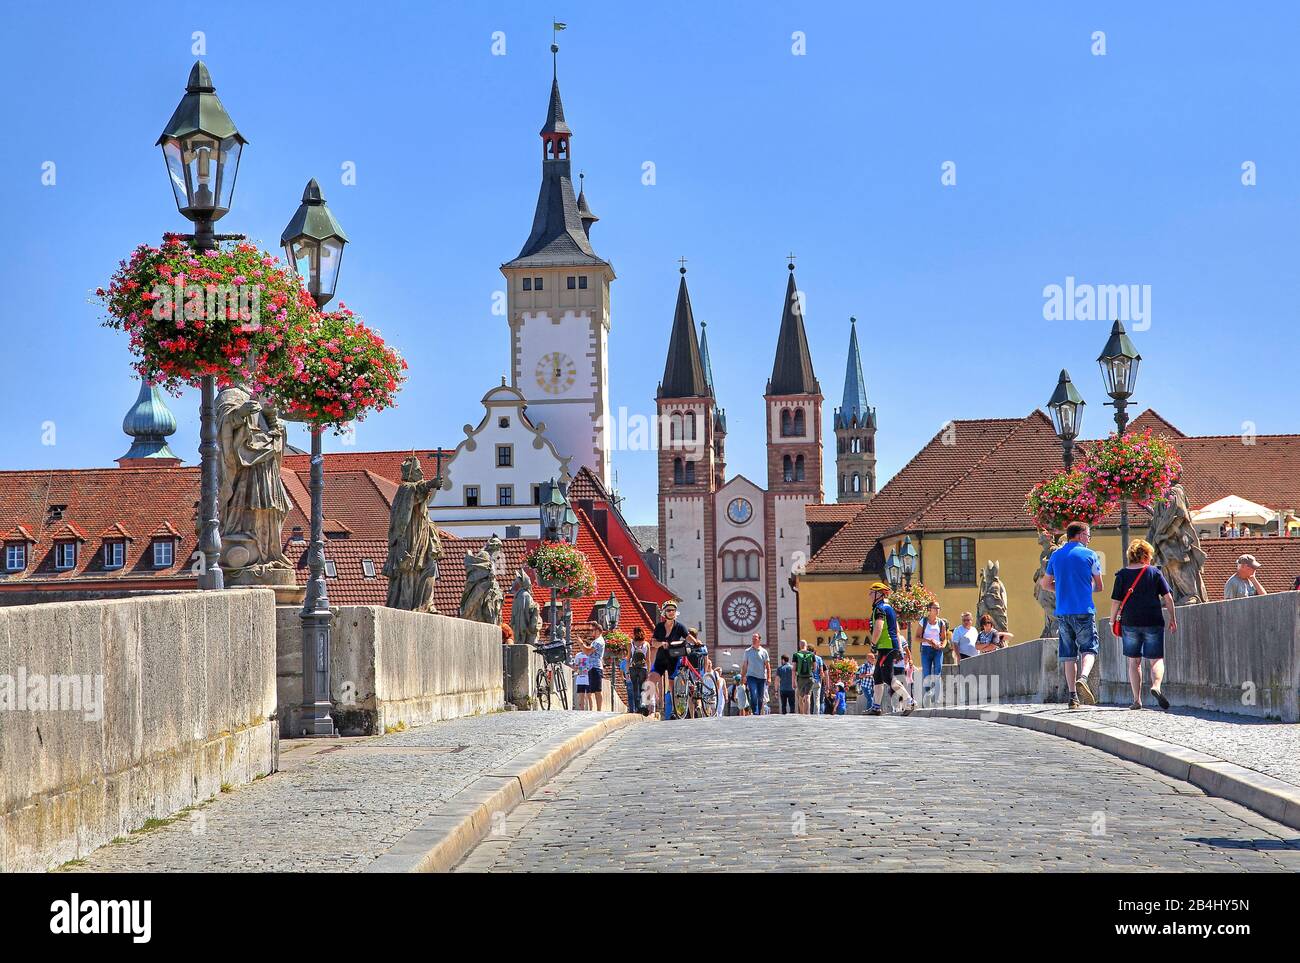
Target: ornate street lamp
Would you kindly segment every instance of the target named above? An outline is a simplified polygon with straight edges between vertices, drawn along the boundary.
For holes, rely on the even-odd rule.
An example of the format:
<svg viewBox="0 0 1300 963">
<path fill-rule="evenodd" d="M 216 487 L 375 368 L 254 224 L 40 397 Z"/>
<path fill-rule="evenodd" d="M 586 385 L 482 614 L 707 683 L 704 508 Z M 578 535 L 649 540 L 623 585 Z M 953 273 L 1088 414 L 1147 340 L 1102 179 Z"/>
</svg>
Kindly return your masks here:
<svg viewBox="0 0 1300 963">
<path fill-rule="evenodd" d="M 331 736 L 337 734 L 331 715 L 333 707 L 330 680 L 330 662 L 332 643 L 332 616 L 328 599 L 323 526 L 323 470 L 322 427 L 314 423 L 309 425 L 311 440 L 310 470 L 311 542 L 308 554 L 309 575 L 303 609 L 300 614 L 302 630 L 303 678 L 302 720 L 305 736 Z M 343 248 L 348 239 L 325 203 L 316 180 L 308 182 L 301 204 L 281 236 L 290 267 L 306 281 L 318 311 L 333 297 Z"/>
<path fill-rule="evenodd" d="M 300 206 L 281 235 L 281 241 L 287 261 L 304 280 L 319 310 L 333 299 L 344 247 L 349 240 L 327 205 L 316 179 L 311 179 L 305 188 Z"/>
<path fill-rule="evenodd" d="M 195 224 L 195 234 L 186 236 L 194 249 L 201 252 L 215 248 L 219 240 L 242 239 L 242 235 L 215 235 L 212 225 L 229 211 L 244 139 L 221 104 L 205 64 L 199 60 L 190 71 L 186 91 L 156 143 L 161 146 L 179 212 Z M 224 589 L 224 578 L 220 565 L 221 548 L 218 497 L 218 445 L 215 426 L 215 376 L 207 375 L 201 377 L 200 440 L 201 487 L 199 548 L 201 567 L 197 586 L 202 589 Z"/>
<path fill-rule="evenodd" d="M 621 611 L 621 606 L 615 594 L 612 592 L 604 607 L 603 614 L 603 626 L 606 632 L 613 632 L 617 627 Z"/>
<path fill-rule="evenodd" d="M 897 591 L 902 584 L 902 565 L 898 553 L 896 549 L 891 549 L 890 554 L 885 564 L 885 570 L 886 580 L 894 591 Z"/>
<path fill-rule="evenodd" d="M 554 478 L 541 484 L 539 512 L 540 516 L 540 536 L 543 541 L 570 541 L 568 529 L 570 517 L 576 518 L 561 486 Z M 543 581 L 550 594 L 550 645 L 563 644 L 568 634 L 562 631 L 558 615 L 555 587 Z"/>
<path fill-rule="evenodd" d="M 1127 334 L 1122 322 L 1115 320 L 1110 336 L 1098 360 L 1107 391 L 1112 400 L 1106 404 L 1114 406 L 1118 434 L 1122 436 L 1128 424 L 1127 407 L 1131 396 L 1135 390 L 1137 373 L 1141 357 Z M 1129 540 L 1129 525 L 1127 500 L 1121 500 L 1121 559 L 1127 551 Z"/>
<path fill-rule="evenodd" d="M 915 574 L 918 557 L 917 551 L 909 535 L 904 538 L 900 555 L 905 587 L 910 589 L 913 574 Z"/>
<path fill-rule="evenodd" d="M 1057 386 L 1047 404 L 1056 433 L 1061 440 L 1064 466 L 1067 472 L 1072 469 L 1074 444 L 1080 433 L 1083 408 L 1086 403 L 1073 384 L 1067 371 L 1062 369 Z"/>
</svg>

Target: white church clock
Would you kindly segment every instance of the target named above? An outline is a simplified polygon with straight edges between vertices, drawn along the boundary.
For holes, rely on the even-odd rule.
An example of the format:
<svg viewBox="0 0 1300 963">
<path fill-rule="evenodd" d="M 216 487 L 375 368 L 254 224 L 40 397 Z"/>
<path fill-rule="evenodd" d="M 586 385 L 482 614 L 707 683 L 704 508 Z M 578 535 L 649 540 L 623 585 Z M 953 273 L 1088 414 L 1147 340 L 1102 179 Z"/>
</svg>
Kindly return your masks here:
<svg viewBox="0 0 1300 963">
<path fill-rule="evenodd" d="M 536 380 L 539 388 L 548 394 L 559 395 L 568 391 L 576 381 L 577 370 L 574 361 L 566 353 L 554 351 L 543 355 L 538 361 L 535 371 Z"/>
</svg>

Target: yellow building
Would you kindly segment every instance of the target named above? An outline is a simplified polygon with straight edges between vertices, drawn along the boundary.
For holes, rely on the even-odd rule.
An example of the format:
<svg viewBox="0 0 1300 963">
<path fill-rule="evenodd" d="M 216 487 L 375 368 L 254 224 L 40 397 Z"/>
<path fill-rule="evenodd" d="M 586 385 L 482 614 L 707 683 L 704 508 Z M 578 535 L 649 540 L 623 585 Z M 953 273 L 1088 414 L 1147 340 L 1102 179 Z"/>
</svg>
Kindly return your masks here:
<svg viewBox="0 0 1300 963">
<path fill-rule="evenodd" d="M 1061 447 L 1048 418 L 1038 410 L 1023 418 L 951 421 L 867 503 L 849 513 L 847 504 L 808 506 L 813 555 L 798 577 L 800 636 L 827 654 L 830 618 L 839 617 L 851 639 L 846 654 L 859 660 L 868 652 L 869 582 L 883 579 L 884 559 L 908 537 L 917 551 L 920 581 L 937 596 L 943 617 L 956 627 L 963 611 L 977 612 L 981 572 L 994 560 L 1007 593 L 1009 629 L 1016 644 L 1041 637 L 1045 618 L 1033 590 L 1042 552 L 1038 534 L 1023 507 L 1029 488 L 1062 469 Z M 1193 509 L 1233 494 L 1282 510 L 1300 502 L 1300 438 L 1294 435 L 1258 436 L 1247 446 L 1237 437 L 1188 437 L 1149 409 L 1132 422 L 1133 430 L 1150 429 L 1171 439 L 1183 460 L 1182 481 Z M 1106 588 L 1096 599 L 1099 611 L 1108 613 L 1110 576 L 1122 563 L 1117 514 L 1094 527 L 1091 545 L 1102 557 Z M 1211 555 L 1205 571 L 1230 571 L 1229 556 L 1254 549 L 1206 530 L 1202 547 Z M 1144 535 L 1150 516 L 1144 509 L 1130 507 L 1131 538 Z M 1218 597 L 1222 585 L 1208 585 L 1211 597 Z"/>
</svg>

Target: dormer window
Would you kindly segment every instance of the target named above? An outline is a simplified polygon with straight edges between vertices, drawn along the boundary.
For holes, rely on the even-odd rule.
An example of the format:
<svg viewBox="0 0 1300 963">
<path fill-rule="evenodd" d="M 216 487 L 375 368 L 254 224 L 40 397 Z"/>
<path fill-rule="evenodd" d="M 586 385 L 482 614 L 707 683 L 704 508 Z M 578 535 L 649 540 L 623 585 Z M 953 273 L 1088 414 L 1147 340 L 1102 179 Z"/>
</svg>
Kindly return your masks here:
<svg viewBox="0 0 1300 963">
<path fill-rule="evenodd" d="M 5 569 L 9 572 L 21 571 L 27 567 L 27 543 L 6 543 L 5 550 Z"/>
<path fill-rule="evenodd" d="M 54 569 L 60 571 L 66 571 L 75 568 L 77 561 L 77 543 L 73 541 L 55 542 Z"/>
<path fill-rule="evenodd" d="M 170 540 L 160 540 L 154 542 L 152 546 L 152 559 L 154 568 L 163 568 L 170 567 L 174 561 L 174 543 Z"/>
<path fill-rule="evenodd" d="M 103 560 L 104 568 L 110 570 L 122 568 L 124 564 L 126 543 L 120 540 L 112 540 L 104 542 L 104 555 Z"/>
</svg>

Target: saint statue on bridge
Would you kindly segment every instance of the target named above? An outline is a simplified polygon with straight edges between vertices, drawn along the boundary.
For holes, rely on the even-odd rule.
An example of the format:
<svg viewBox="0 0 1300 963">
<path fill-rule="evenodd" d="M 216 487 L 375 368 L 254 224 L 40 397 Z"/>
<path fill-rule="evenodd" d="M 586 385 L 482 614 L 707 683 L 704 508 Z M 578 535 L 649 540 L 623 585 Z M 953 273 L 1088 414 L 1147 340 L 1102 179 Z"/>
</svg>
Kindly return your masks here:
<svg viewBox="0 0 1300 963">
<path fill-rule="evenodd" d="M 438 532 L 428 513 L 428 502 L 443 482 L 439 471 L 434 479 L 425 480 L 418 458 L 413 455 L 404 460 L 401 467 L 401 482 L 392 503 L 388 533 L 388 553 L 382 572 L 389 579 L 386 603 L 388 607 L 413 611 L 437 613 L 433 595 L 442 548 Z"/>
</svg>

